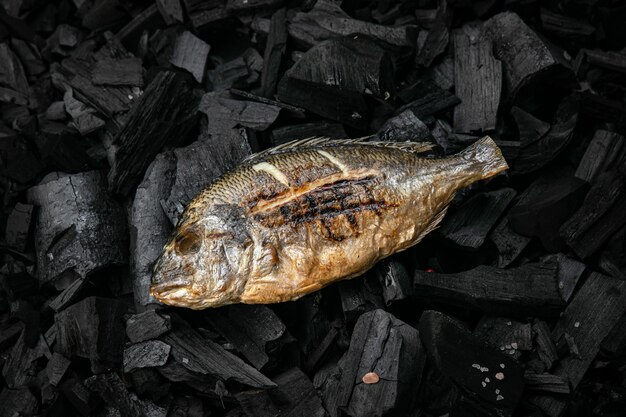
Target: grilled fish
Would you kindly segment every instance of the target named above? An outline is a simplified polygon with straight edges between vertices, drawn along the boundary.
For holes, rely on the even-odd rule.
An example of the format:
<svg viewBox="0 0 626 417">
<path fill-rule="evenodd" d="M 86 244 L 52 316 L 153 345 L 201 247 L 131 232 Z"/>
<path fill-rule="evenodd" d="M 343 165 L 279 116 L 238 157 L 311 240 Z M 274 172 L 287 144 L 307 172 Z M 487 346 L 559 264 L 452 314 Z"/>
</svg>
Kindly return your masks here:
<svg viewBox="0 0 626 417">
<path fill-rule="evenodd" d="M 157 300 L 169 305 L 198 309 L 237 303 L 272 303 L 294 300 L 334 282 L 358 276 L 370 268 L 379 260 L 416 244 L 439 224 L 456 192 L 474 182 L 491 177 L 509 168 L 492 138 L 484 137 L 455 156 L 440 158 L 427 158 L 419 155 L 433 148 L 431 144 L 408 142 L 370 142 L 360 139 L 338 139 L 316 138 L 296 141 L 253 155 L 215 181 L 196 196 L 185 209 L 175 231 L 155 265 L 150 292 Z"/>
</svg>

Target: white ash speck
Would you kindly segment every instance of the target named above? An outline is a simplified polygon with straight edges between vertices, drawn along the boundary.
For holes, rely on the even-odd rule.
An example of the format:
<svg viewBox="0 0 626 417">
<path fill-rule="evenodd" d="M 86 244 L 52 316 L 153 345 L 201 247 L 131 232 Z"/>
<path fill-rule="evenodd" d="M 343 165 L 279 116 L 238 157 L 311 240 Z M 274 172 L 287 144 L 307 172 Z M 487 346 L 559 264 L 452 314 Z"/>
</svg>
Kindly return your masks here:
<svg viewBox="0 0 626 417">
<path fill-rule="evenodd" d="M 130 94 L 127 96 L 129 100 L 132 100 L 134 98 L 132 94 Z"/>
<path fill-rule="evenodd" d="M 575 329 L 576 328 L 579 328 L 580 326 L 580 322 L 576 321 L 574 324 Z"/>
<path fill-rule="evenodd" d="M 511 326 L 512 325 L 512 321 L 508 321 L 507 324 L 507 326 Z"/>
<path fill-rule="evenodd" d="M 479 364 L 475 363 L 471 365 L 473 367 L 471 368 L 480 369 L 481 367 Z"/>
<path fill-rule="evenodd" d="M 518 344 L 516 342 L 512 342 L 514 343 L 511 343 L 511 348 L 517 350 L 518 348 Z"/>
<path fill-rule="evenodd" d="M 485 367 L 481 367 L 480 370 L 482 372 L 488 372 L 489 370 L 489 368 Z"/>
<path fill-rule="evenodd" d="M 490 380 L 487 376 L 485 379 L 486 384 L 487 383 L 491 382 L 490 381 Z"/>
<path fill-rule="evenodd" d="M 505 368 L 505 364 L 504 363 L 500 363 L 500 366 L 503 370 Z"/>
<path fill-rule="evenodd" d="M 499 401 L 504 400 L 504 397 L 501 395 L 497 395 L 496 400 Z"/>
<path fill-rule="evenodd" d="M 485 382 L 481 382 L 481 383 L 484 389 L 486 387 L 486 383 Z"/>
<path fill-rule="evenodd" d="M 351 118 L 356 119 L 360 119 L 363 117 L 356 111 L 351 114 Z"/>
<path fill-rule="evenodd" d="M 190 363 L 189 362 L 189 359 L 187 358 L 182 358 L 182 362 L 186 364 Z"/>
<path fill-rule="evenodd" d="M 500 389 L 495 389 L 495 393 L 498 394 L 500 394 Z"/>
</svg>

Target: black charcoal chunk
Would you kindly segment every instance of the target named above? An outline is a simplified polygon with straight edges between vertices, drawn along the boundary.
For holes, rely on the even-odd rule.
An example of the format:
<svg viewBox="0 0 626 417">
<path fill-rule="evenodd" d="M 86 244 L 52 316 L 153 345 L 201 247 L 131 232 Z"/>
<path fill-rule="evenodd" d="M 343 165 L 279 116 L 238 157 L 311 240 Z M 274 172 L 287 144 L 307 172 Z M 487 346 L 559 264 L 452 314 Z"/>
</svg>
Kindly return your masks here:
<svg viewBox="0 0 626 417">
<path fill-rule="evenodd" d="M 127 121 L 116 137 L 114 143 L 117 147 L 113 164 L 108 176 L 110 188 L 114 192 L 127 195 L 139 184 L 146 170 L 154 158 L 161 150 L 164 145 L 175 145 L 184 140 L 187 134 L 196 122 L 196 112 L 198 97 L 192 90 L 190 80 L 184 74 L 170 71 L 162 71 L 156 75 L 129 113 Z"/>
<path fill-rule="evenodd" d="M 19 58 L 28 76 L 37 76 L 47 70 L 47 65 L 43 62 L 40 50 L 35 43 L 29 42 L 13 37 L 11 40 L 11 47 L 14 52 Z"/>
<path fill-rule="evenodd" d="M 514 105 L 511 110 L 511 114 L 514 119 L 518 129 L 519 139 L 521 147 L 526 147 L 540 140 L 550 129 L 550 124 L 539 119 L 522 109 Z"/>
<path fill-rule="evenodd" d="M 557 349 L 547 324 L 544 321 L 538 320 L 532 325 L 536 347 L 536 352 L 540 360 L 544 366 L 544 370 L 550 370 L 554 364 L 559 358 Z"/>
<path fill-rule="evenodd" d="M 51 281 L 64 273 L 71 272 L 82 278 L 86 277 L 90 272 L 110 265 L 127 263 L 127 244 L 125 212 L 119 203 L 107 194 L 105 176 L 99 171 L 90 171 L 72 175 L 51 173 L 38 184 L 27 191 L 28 201 L 38 207 L 35 238 L 38 265 L 37 272 L 38 278 L 43 282 Z"/>
<path fill-rule="evenodd" d="M 100 405 L 100 401 L 96 394 L 91 392 L 82 382 L 74 378 L 71 378 L 61 384 L 60 389 L 64 396 L 75 409 L 79 411 L 80 415 L 84 416 L 88 416 Z"/>
<path fill-rule="evenodd" d="M 357 322 L 351 338 L 349 349 L 340 365 L 342 372 L 337 389 L 337 407 L 327 410 L 332 417 L 340 415 L 339 409 L 343 409 L 349 416 L 378 416 L 405 412 L 412 404 L 415 389 L 419 386 L 425 359 L 425 354 L 420 341 L 420 335 L 416 329 L 401 321 L 385 311 L 378 309 L 362 315 Z M 370 372 L 380 379 L 375 383 L 363 383 L 373 376 Z"/>
<path fill-rule="evenodd" d="M 440 89 L 432 80 L 426 79 L 420 79 L 415 83 L 408 87 L 399 94 L 400 98 L 407 103 L 397 111 L 398 115 L 408 109 L 412 110 L 415 116 L 426 123 L 427 118 L 456 106 L 460 101 L 458 97 L 446 90 Z"/>
<path fill-rule="evenodd" d="M 208 375 L 225 380 L 233 380 L 245 385 L 260 388 L 266 388 L 276 386 L 273 382 L 255 369 L 236 356 L 226 351 L 223 347 L 212 341 L 204 338 L 187 324 L 181 320 L 175 320 L 172 331 L 161 336 L 160 340 L 171 346 L 171 356 L 177 364 L 189 372 L 202 375 Z"/>
<path fill-rule="evenodd" d="M 467 249 L 476 250 L 484 244 L 488 234 L 500 217 L 504 211 L 516 195 L 516 191 L 511 188 L 504 188 L 494 191 L 481 193 L 476 195 L 469 199 L 460 206 L 457 211 L 447 216 L 443 221 L 439 232 L 444 239 L 460 247 Z"/>
<path fill-rule="evenodd" d="M 606 245 L 600 256 L 599 262 L 599 266 L 610 275 L 614 277 L 626 280 L 626 227 L 622 227 L 618 232 L 616 232 Z"/>
<path fill-rule="evenodd" d="M 318 394 L 309 378 L 298 368 L 292 368 L 274 377 L 274 381 L 277 385 L 276 389 L 265 391 L 244 391 L 235 396 L 246 416 L 251 417 L 270 417 L 282 415 L 322 417 L 326 415 Z"/>
<path fill-rule="evenodd" d="M 156 3 L 158 9 L 163 19 L 167 25 L 178 23 L 183 23 L 184 19 L 183 9 L 181 4 L 181 0 L 157 0 Z"/>
<path fill-rule="evenodd" d="M 523 351 L 530 351 L 533 347 L 533 336 L 531 324 L 501 317 L 485 316 L 479 322 L 474 330 L 473 334 L 500 351 L 517 359 L 521 356 Z"/>
<path fill-rule="evenodd" d="M 171 321 L 169 316 L 160 314 L 153 310 L 149 310 L 142 313 L 130 316 L 126 322 L 126 333 L 131 342 L 136 343 L 156 338 L 161 335 L 171 330 Z"/>
<path fill-rule="evenodd" d="M 5 177 L 22 184 L 26 184 L 34 180 L 43 169 L 45 165 L 29 147 L 27 140 L 17 135 L 17 132 L 9 129 L 0 124 L 0 136 L 2 140 L 0 143 L 0 150 L 3 155 L 3 162 L 0 168 L 0 173 Z"/>
<path fill-rule="evenodd" d="M 378 263 L 375 268 L 375 272 L 378 277 L 383 293 L 383 297 L 386 305 L 388 306 L 398 301 L 410 298 L 413 292 L 412 278 L 407 269 L 400 261 L 394 258 L 388 258 Z"/>
<path fill-rule="evenodd" d="M 121 364 L 125 337 L 123 316 L 128 307 L 120 300 L 91 296 L 69 307 L 55 315 L 55 324 L 57 331 L 55 350 L 62 354 L 67 358 L 71 358 L 75 356 L 90 359 L 93 372 L 95 372 L 108 366 L 115 366 Z"/>
<path fill-rule="evenodd" d="M 16 250 L 21 252 L 25 252 L 27 247 L 29 232 L 31 228 L 31 224 L 34 206 L 29 204 L 17 203 L 9 215 L 7 219 L 5 235 L 5 240 L 7 245 Z"/>
<path fill-rule="evenodd" d="M 393 141 L 405 141 L 410 140 L 415 142 L 428 141 L 431 137 L 430 131 L 424 122 L 419 119 L 411 109 L 407 109 L 401 113 L 387 120 L 379 130 L 375 136 L 376 140 Z"/>
<path fill-rule="evenodd" d="M 444 52 L 449 42 L 450 36 L 450 26 L 452 22 L 453 10 L 446 1 L 438 1 L 438 7 L 432 23 L 427 33 L 420 32 L 420 38 L 424 36 L 423 45 L 418 45 L 419 49 L 416 54 L 415 61 L 416 65 L 424 67 L 430 67 L 435 59 Z M 417 43 L 420 43 L 419 38 Z"/>
<path fill-rule="evenodd" d="M 561 14 L 555 13 L 545 8 L 541 8 L 540 17 L 543 28 L 547 31 L 562 39 L 581 42 L 589 41 L 596 29 L 593 25 L 581 19 L 574 18 Z"/>
<path fill-rule="evenodd" d="M 620 157 L 623 157 L 623 153 L 626 149 L 626 141 L 623 135 L 599 129 L 595 133 L 584 154 L 577 168 L 575 175 L 576 177 L 593 184 L 598 177 L 602 173 L 613 168 L 620 163 Z"/>
<path fill-rule="evenodd" d="M 494 130 L 496 126 L 496 118 L 500 100 L 502 81 L 502 63 L 493 57 L 491 40 L 484 35 L 482 26 L 476 26 L 467 24 L 453 32 L 454 53 L 455 95 L 462 101 L 454 110 L 454 128 L 455 132 L 467 133 Z"/>
<path fill-rule="evenodd" d="M 169 357 L 169 355 L 172 347 L 158 340 L 151 340 L 130 345 L 124 349 L 123 364 L 124 372 L 128 373 L 136 369 L 150 367 L 155 367 L 165 365 Z"/>
<path fill-rule="evenodd" d="M 36 104 L 35 98 L 31 97 L 31 93 L 24 69 L 19 59 L 11 50 L 8 43 L 0 43 L 0 102 L 7 102 L 35 108 Z"/>
<path fill-rule="evenodd" d="M 514 262 L 531 241 L 531 237 L 521 235 L 515 232 L 511 227 L 508 215 L 505 215 L 495 227 L 489 236 L 489 238 L 495 245 L 499 253 L 497 265 L 500 268 L 505 268 Z"/>
<path fill-rule="evenodd" d="M 565 332 L 573 337 L 579 351 L 579 356 L 569 355 L 558 362 L 552 373 L 565 379 L 571 387 L 575 390 L 599 351 L 602 341 L 619 321 L 626 311 L 626 282 L 597 273 L 592 273 L 574 297 L 552 331 L 552 339 L 559 339 Z M 568 404 L 567 399 L 562 397 L 548 396 L 537 396 L 530 401 L 540 407 L 544 413 L 551 417 L 561 416 Z"/>
<path fill-rule="evenodd" d="M 266 306 L 258 305 L 241 305 L 229 306 L 211 311 L 205 316 L 210 325 L 216 330 L 229 342 L 257 369 L 263 368 L 270 360 L 270 355 L 280 349 L 281 342 L 292 340 L 288 333 L 285 325 L 273 311 Z M 272 354 L 274 363 L 281 360 Z"/>
<path fill-rule="evenodd" d="M 3 324 L 0 331 L 0 350 L 4 350 L 9 347 L 12 346 L 21 334 L 24 328 L 24 323 L 20 321 L 17 321 L 9 325 L 7 324 Z"/>
<path fill-rule="evenodd" d="M 59 385 L 60 382 L 67 371 L 71 363 L 71 361 L 62 355 L 57 352 L 54 352 L 51 358 L 46 366 L 46 374 L 51 385 L 55 386 Z"/>
<path fill-rule="evenodd" d="M 560 376 L 547 373 L 539 373 L 526 372 L 524 376 L 525 385 L 527 390 L 559 394 L 570 394 L 570 388 L 567 380 Z"/>
<path fill-rule="evenodd" d="M 3 404 L 0 408 L 0 417 L 28 416 L 32 416 L 37 414 L 39 407 L 39 402 L 28 387 L 20 387 L 16 389 L 3 388 L 0 392 L 0 404 Z"/>
<path fill-rule="evenodd" d="M 262 131 L 268 128 L 277 118 L 281 109 L 277 106 L 248 101 L 236 100 L 229 98 L 223 97 L 216 93 L 207 93 L 202 98 L 198 109 L 209 117 L 209 132 L 219 131 L 221 129 L 231 129 L 238 125 L 244 126 L 252 129 Z"/>
<path fill-rule="evenodd" d="M 176 41 L 170 62 L 176 67 L 184 69 L 191 73 L 198 83 L 202 83 L 204 79 L 210 46 L 202 40 L 197 37 L 189 31 L 185 31 L 179 35 Z"/>
<path fill-rule="evenodd" d="M 289 35 L 297 42 L 307 49 L 323 41 L 345 35 L 358 34 L 367 35 L 397 47 L 404 47 L 413 48 L 415 44 L 416 32 L 415 27 L 406 25 L 400 26 L 384 26 L 353 19 L 342 10 L 339 5 L 329 0 L 318 0 L 312 10 L 305 12 L 297 12 L 290 21 L 288 27 Z"/>
<path fill-rule="evenodd" d="M 342 281 L 338 284 L 339 294 L 341 301 L 341 305 L 345 321 L 351 323 L 358 319 L 364 312 L 384 308 L 381 292 L 381 285 L 378 280 L 374 275 L 367 273 L 363 279 L 355 279 Z"/>
<path fill-rule="evenodd" d="M 41 359 L 45 357 L 50 357 L 50 351 L 43 337 L 38 337 L 34 346 L 29 347 L 26 341 L 27 331 L 27 327 L 25 327 L 17 341 L 8 354 L 2 368 L 2 375 L 6 386 L 13 389 L 28 385 L 34 385 L 37 381 L 37 375 L 41 368 L 40 363 Z"/>
<path fill-rule="evenodd" d="M 232 88 L 229 91 L 231 95 L 259 103 L 271 105 L 279 107 L 290 112 L 293 117 L 301 118 L 305 118 L 305 110 L 296 106 L 294 106 L 278 101 L 259 96 L 255 94 L 245 91 Z"/>
<path fill-rule="evenodd" d="M 442 313 L 434 311 L 427 311 L 422 314 L 419 324 L 419 331 L 430 363 L 467 392 L 469 397 L 464 400 L 471 404 L 473 408 L 483 409 L 478 415 L 490 415 L 495 408 L 497 415 L 510 416 L 520 399 L 524 384 L 522 366 L 509 356 L 489 346 L 472 334 L 458 321 Z"/>
<path fill-rule="evenodd" d="M 613 357 L 618 357 L 626 353 L 626 314 L 617 322 L 607 336 L 602 340 L 601 349 L 603 353 Z"/>
<path fill-rule="evenodd" d="M 529 263 L 517 268 L 504 270 L 484 265 L 463 272 L 446 274 L 416 270 L 414 285 L 414 296 L 424 301 L 442 303 L 485 312 L 493 314 L 501 314 L 507 316 L 522 316 L 526 315 L 543 316 L 557 316 L 566 306 L 560 294 L 558 284 L 558 267 L 555 261 L 541 263 Z"/>
<path fill-rule="evenodd" d="M 105 125 L 104 121 L 95 115 L 95 110 L 87 106 L 82 102 L 74 98 L 72 90 L 68 89 L 64 95 L 65 110 L 69 114 L 73 121 L 69 125 L 73 127 L 83 136 L 87 135 L 96 131 Z"/>
<path fill-rule="evenodd" d="M 232 60 L 217 65 L 214 70 L 209 71 L 211 82 L 213 86 L 213 91 L 220 92 L 227 90 L 237 88 L 247 89 L 257 83 L 260 77 L 260 70 L 254 69 L 256 59 L 246 59 L 247 57 L 254 58 L 259 53 L 250 47 L 247 51 L 253 52 L 251 54 L 240 56 Z"/>
<path fill-rule="evenodd" d="M 548 256 L 544 260 L 554 259 L 558 264 L 559 290 L 564 301 L 568 302 L 573 294 L 581 277 L 586 270 L 586 265 L 579 261 L 561 253 Z"/>
<path fill-rule="evenodd" d="M 196 30 L 199 31 L 206 28 L 213 28 L 212 24 L 227 18 L 231 15 L 231 11 L 226 8 L 225 2 L 221 1 L 191 0 L 183 0 L 183 2 L 191 23 Z"/>
<path fill-rule="evenodd" d="M 123 85 L 137 87 L 143 86 L 143 76 L 142 59 L 134 57 L 115 59 L 107 58 L 96 61 L 92 69 L 92 82 L 96 85 L 115 85 L 113 86 Z"/>
<path fill-rule="evenodd" d="M 128 48 L 134 48 L 137 44 L 139 39 L 144 31 L 150 31 L 160 29 L 164 23 L 159 12 L 157 5 L 154 3 L 139 12 L 135 14 L 132 20 L 131 20 L 116 33 L 115 37 Z"/>
<path fill-rule="evenodd" d="M 64 309 L 71 304 L 75 302 L 80 295 L 82 291 L 86 286 L 89 282 L 89 278 L 78 278 L 73 282 L 63 289 L 63 291 L 55 298 L 49 304 L 50 308 L 56 312 L 60 311 Z"/>
<path fill-rule="evenodd" d="M 368 109 L 365 99 L 366 95 L 376 97 L 385 101 L 391 99 L 395 93 L 393 65 L 390 55 L 371 39 L 364 36 L 350 36 L 324 42 L 310 49 L 285 73 L 278 86 L 278 96 L 280 100 L 306 109 L 321 116 L 358 128 L 363 129 L 368 125 Z"/>
<path fill-rule="evenodd" d="M 272 15 L 270 23 L 270 30 L 263 59 L 263 67 L 261 79 L 261 95 L 265 97 L 271 97 L 274 95 L 278 81 L 281 62 L 286 49 L 287 41 L 287 33 L 286 14 L 285 9 L 280 9 Z"/>
</svg>

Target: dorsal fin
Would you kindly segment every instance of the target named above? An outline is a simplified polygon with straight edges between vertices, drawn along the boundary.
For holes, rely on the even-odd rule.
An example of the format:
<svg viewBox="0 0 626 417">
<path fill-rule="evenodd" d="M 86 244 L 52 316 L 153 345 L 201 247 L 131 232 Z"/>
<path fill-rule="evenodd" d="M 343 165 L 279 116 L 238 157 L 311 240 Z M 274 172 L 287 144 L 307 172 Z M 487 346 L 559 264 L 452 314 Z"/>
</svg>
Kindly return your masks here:
<svg viewBox="0 0 626 417">
<path fill-rule="evenodd" d="M 302 150 L 314 148 L 323 148 L 339 146 L 356 145 L 390 148 L 413 153 L 422 153 L 433 149 L 434 144 L 427 142 L 413 142 L 407 141 L 403 142 L 385 141 L 367 141 L 372 136 L 356 138 L 339 139 L 324 137 L 313 137 L 291 141 L 262 151 L 251 155 L 244 159 L 241 163 L 252 163 L 266 158 L 272 155 L 283 153 L 296 150 Z"/>
</svg>

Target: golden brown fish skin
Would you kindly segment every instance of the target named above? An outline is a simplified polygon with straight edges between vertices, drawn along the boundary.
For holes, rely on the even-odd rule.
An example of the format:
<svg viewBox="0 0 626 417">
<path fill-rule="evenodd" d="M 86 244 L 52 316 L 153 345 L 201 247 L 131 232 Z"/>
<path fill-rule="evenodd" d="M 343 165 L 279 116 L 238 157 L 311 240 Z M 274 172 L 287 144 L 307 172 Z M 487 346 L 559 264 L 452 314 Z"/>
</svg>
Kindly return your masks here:
<svg viewBox="0 0 626 417">
<path fill-rule="evenodd" d="M 156 298 L 167 304 L 199 309 L 234 303 L 269 303 L 293 300 L 336 281 L 360 275 L 381 259 L 417 243 L 440 222 L 456 191 L 478 180 L 490 177 L 506 169 L 507 165 L 494 142 L 487 136 L 459 154 L 449 158 L 427 159 L 408 151 L 386 146 L 355 144 L 289 148 L 277 153 L 251 160 L 225 175 L 197 196 L 188 206 L 173 238 L 167 245 L 155 269 L 152 292 Z"/>
</svg>

